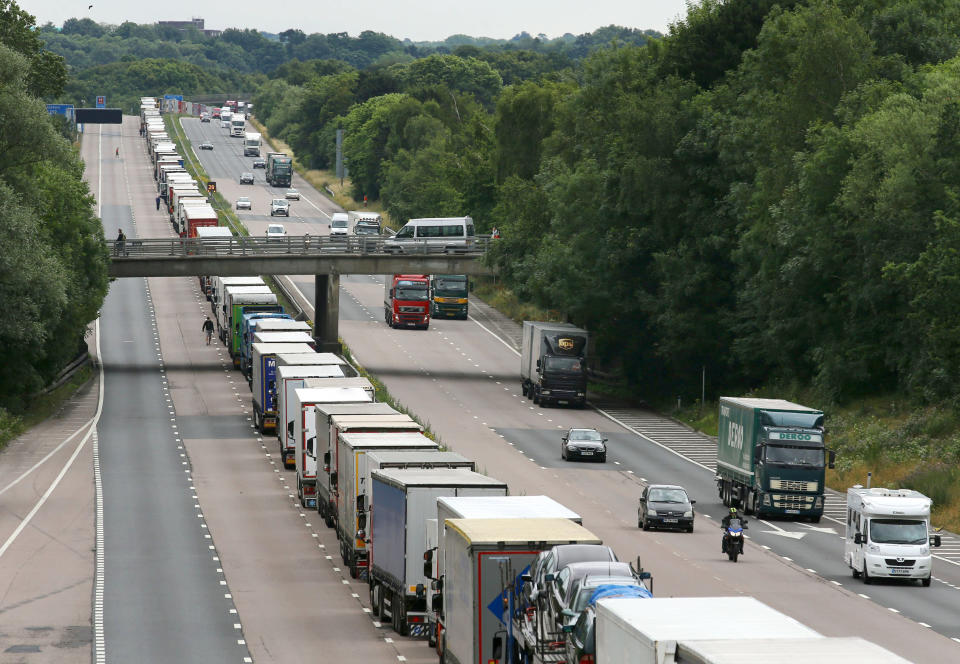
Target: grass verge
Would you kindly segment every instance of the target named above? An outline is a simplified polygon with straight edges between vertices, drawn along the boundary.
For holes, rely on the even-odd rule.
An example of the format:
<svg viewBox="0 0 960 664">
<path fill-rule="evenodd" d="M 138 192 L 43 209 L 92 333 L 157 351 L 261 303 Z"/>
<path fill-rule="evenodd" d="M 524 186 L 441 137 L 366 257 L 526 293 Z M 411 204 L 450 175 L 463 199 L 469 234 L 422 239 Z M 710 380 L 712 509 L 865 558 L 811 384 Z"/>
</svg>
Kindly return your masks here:
<svg viewBox="0 0 960 664">
<path fill-rule="evenodd" d="M 64 402 L 71 398 L 74 394 L 91 380 L 93 376 L 93 371 L 89 364 L 79 369 L 66 383 L 46 394 L 41 395 L 33 399 L 28 407 L 22 412 L 12 413 L 0 408 L 0 451 L 4 448 L 9 442 L 28 430 L 52 416 L 62 408 Z"/>
</svg>

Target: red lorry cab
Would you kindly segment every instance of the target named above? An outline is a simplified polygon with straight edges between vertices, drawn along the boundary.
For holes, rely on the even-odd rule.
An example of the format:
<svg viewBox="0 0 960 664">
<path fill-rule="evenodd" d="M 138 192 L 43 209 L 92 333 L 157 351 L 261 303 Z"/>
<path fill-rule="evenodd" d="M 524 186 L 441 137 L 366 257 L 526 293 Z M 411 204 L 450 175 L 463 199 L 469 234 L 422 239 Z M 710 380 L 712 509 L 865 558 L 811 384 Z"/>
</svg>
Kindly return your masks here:
<svg viewBox="0 0 960 664">
<path fill-rule="evenodd" d="M 384 311 L 385 321 L 389 327 L 413 327 L 427 329 L 430 321 L 429 275 L 407 275 L 397 274 L 385 280 Z"/>
<path fill-rule="evenodd" d="M 221 115 L 221 108 L 213 108 L 212 111 L 212 118 L 217 119 L 219 119 Z"/>
</svg>

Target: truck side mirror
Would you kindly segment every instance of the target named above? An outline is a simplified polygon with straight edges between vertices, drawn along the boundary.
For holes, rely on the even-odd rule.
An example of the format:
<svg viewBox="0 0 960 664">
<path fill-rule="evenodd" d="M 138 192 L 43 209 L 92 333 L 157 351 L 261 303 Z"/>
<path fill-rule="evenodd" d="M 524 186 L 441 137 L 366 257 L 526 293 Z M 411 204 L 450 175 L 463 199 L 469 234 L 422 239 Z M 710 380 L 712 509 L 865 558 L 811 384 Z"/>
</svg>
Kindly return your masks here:
<svg viewBox="0 0 960 664">
<path fill-rule="evenodd" d="M 306 449 L 308 455 L 314 456 L 314 448 L 315 438 L 311 438 L 307 440 Z"/>
<path fill-rule="evenodd" d="M 425 588 L 424 584 L 416 584 L 416 597 L 419 599 L 425 599 Z"/>
<path fill-rule="evenodd" d="M 338 485 L 338 475 L 337 471 L 333 471 L 330 475 L 330 484 L 332 488 L 336 489 Z"/>
<path fill-rule="evenodd" d="M 755 459 L 759 459 L 762 455 L 762 445 L 756 445 L 754 448 L 754 457 Z"/>
<path fill-rule="evenodd" d="M 367 517 L 365 512 L 361 512 L 363 513 L 358 514 L 357 520 L 358 530 L 358 538 L 363 538 L 363 532 L 366 526 Z"/>
<path fill-rule="evenodd" d="M 442 609 L 442 603 L 443 597 L 442 593 L 438 592 L 433 595 L 431 599 L 431 608 L 434 613 L 439 613 Z"/>
<path fill-rule="evenodd" d="M 499 635 L 494 636 L 492 646 L 492 653 L 491 658 L 498 661 L 501 659 L 503 652 L 503 645 L 502 636 L 498 634 Z"/>
<path fill-rule="evenodd" d="M 521 580 L 525 583 L 532 583 L 533 580 L 531 575 L 529 574 L 522 574 L 521 576 Z"/>
<path fill-rule="evenodd" d="M 356 510 L 359 512 L 365 512 L 365 494 L 359 494 L 356 499 Z"/>
<path fill-rule="evenodd" d="M 537 371 L 539 371 L 541 367 L 541 361 L 538 359 L 536 363 L 536 367 Z"/>
<path fill-rule="evenodd" d="M 940 547 L 942 542 L 941 539 L 941 535 L 937 534 L 936 534 L 931 538 L 931 542 L 934 547 Z"/>
<path fill-rule="evenodd" d="M 861 533 L 855 533 L 854 538 L 854 543 L 859 545 L 863 543 L 863 538 Z"/>
<path fill-rule="evenodd" d="M 835 469 L 836 452 L 832 450 L 828 450 L 828 469 Z"/>
<path fill-rule="evenodd" d="M 328 451 L 323 455 L 323 459 L 324 469 L 325 471 L 329 472 L 330 460 L 330 452 Z"/>
<path fill-rule="evenodd" d="M 433 569 L 432 568 L 434 549 L 431 549 L 424 552 L 423 557 L 424 561 L 423 566 L 423 573 L 425 577 L 429 579 L 433 579 L 432 574 Z"/>
<path fill-rule="evenodd" d="M 294 438 L 294 421 L 293 423 L 292 421 L 287 423 L 287 433 L 290 438 Z"/>
</svg>

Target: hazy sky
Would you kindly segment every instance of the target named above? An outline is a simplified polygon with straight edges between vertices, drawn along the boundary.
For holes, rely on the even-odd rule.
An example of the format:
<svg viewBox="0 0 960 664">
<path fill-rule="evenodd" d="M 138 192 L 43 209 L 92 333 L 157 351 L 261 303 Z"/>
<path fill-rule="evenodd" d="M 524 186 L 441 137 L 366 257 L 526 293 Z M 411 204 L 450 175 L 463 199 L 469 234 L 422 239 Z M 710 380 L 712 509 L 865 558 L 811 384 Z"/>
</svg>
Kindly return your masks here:
<svg viewBox="0 0 960 664">
<path fill-rule="evenodd" d="M 460 0 L 442 2 L 427 0 L 285 0 L 277 3 L 249 0 L 229 0 L 225 2 L 203 2 L 180 0 L 149 2 L 122 0 L 16 0 L 21 7 L 35 16 L 39 26 L 49 21 L 59 26 L 67 19 L 88 17 L 99 23 L 119 24 L 127 20 L 137 23 L 153 23 L 159 20 L 186 20 L 201 16 L 209 29 L 252 28 L 275 33 L 295 27 L 307 33 L 347 32 L 354 37 L 364 30 L 382 32 L 400 39 L 409 38 L 415 41 L 440 40 L 457 33 L 496 38 L 509 38 L 522 31 L 535 35 L 543 33 L 552 38 L 566 33 L 581 34 L 612 24 L 641 29 L 654 29 L 664 32 L 669 24 L 685 13 L 686 0 L 486 0 L 472 2 Z"/>
</svg>

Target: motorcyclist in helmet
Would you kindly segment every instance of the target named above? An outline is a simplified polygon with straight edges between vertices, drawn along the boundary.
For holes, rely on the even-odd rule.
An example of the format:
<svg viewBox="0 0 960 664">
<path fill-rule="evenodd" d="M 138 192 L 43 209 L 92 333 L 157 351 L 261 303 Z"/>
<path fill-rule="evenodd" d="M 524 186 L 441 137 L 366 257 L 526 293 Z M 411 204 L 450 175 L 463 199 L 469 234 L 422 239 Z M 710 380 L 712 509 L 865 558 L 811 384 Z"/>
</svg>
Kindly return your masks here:
<svg viewBox="0 0 960 664">
<path fill-rule="evenodd" d="M 738 512 L 737 508 L 731 507 L 728 514 L 723 517 L 721 521 L 721 526 L 725 529 L 729 526 L 731 519 L 739 519 L 741 522 L 741 526 L 745 528 L 747 521 L 743 515 Z"/>
</svg>

